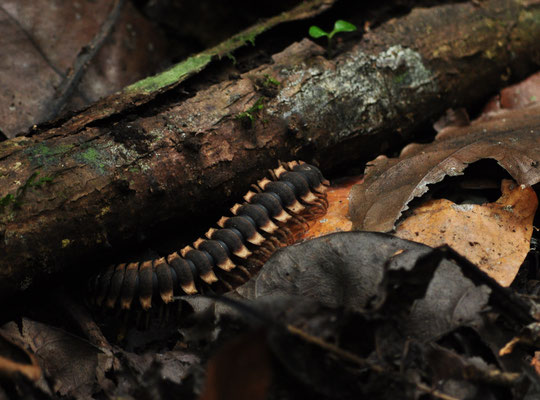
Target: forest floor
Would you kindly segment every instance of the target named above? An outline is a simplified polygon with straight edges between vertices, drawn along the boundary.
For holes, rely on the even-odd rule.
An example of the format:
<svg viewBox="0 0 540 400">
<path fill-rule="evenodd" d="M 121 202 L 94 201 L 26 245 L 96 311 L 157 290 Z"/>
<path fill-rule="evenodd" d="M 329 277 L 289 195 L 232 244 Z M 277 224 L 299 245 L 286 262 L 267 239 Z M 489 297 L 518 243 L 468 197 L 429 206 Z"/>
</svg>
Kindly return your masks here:
<svg viewBox="0 0 540 400">
<path fill-rule="evenodd" d="M 276 1 L 260 3 L 200 1 L 168 2 L 116 0 L 51 4 L 5 0 L 0 2 L 0 86 L 0 316 L 0 398 L 191 399 L 533 399 L 540 398 L 540 273 L 538 196 L 540 185 L 540 1 L 529 0 L 359 2 L 351 0 Z"/>
</svg>

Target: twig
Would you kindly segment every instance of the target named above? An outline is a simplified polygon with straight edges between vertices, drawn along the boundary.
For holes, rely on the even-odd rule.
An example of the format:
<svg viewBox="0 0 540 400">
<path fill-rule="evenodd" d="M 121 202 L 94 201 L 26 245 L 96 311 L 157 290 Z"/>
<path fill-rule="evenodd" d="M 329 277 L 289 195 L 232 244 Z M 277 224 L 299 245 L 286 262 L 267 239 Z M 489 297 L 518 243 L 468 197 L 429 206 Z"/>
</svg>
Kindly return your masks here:
<svg viewBox="0 0 540 400">
<path fill-rule="evenodd" d="M 311 335 L 292 325 L 287 325 L 287 331 L 292 334 L 299 337 L 307 342 L 308 342 L 326 350 L 346 360 L 354 363 L 361 367 L 366 367 L 375 372 L 381 373 L 385 372 L 384 368 L 378 365 L 372 363 L 356 355 L 338 347 L 319 338 Z M 421 383 L 411 382 L 420 390 L 430 394 L 435 397 L 445 400 L 460 400 L 456 398 L 439 391 Z"/>
<path fill-rule="evenodd" d="M 343 359 L 350 361 L 356 364 L 361 367 L 368 367 L 373 370 L 377 372 L 384 372 L 384 369 L 380 366 L 373 364 L 366 360 L 352 353 L 340 348 L 339 347 L 327 342 L 320 338 L 311 335 L 292 325 L 287 325 L 287 331 L 292 334 L 299 337 L 305 341 L 315 345 L 336 355 Z"/>
<path fill-rule="evenodd" d="M 52 103 L 44 120 L 49 120 L 55 118 L 60 112 L 67 102 L 78 85 L 83 75 L 86 68 L 100 49 L 110 34 L 119 16 L 125 0 L 116 0 L 112 7 L 111 11 L 90 43 L 81 49 L 71 69 L 60 86 L 57 91 L 57 97 Z"/>
<path fill-rule="evenodd" d="M 429 387 L 428 386 L 421 383 L 416 383 L 416 387 L 420 390 L 433 396 L 444 400 L 459 400 L 458 398 L 448 395 L 437 390 Z"/>
</svg>

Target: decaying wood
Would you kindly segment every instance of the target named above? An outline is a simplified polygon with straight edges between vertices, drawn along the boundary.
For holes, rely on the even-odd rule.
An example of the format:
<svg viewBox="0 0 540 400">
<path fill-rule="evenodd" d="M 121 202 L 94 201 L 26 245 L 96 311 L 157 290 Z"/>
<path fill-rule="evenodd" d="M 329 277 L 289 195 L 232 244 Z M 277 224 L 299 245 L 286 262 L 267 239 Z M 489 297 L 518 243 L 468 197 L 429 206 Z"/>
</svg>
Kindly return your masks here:
<svg viewBox="0 0 540 400">
<path fill-rule="evenodd" d="M 234 78 L 214 84 L 183 100 L 175 96 L 100 119 L 108 110 L 117 108 L 121 97 L 114 96 L 37 135 L 0 142 L 0 294 L 5 295 L 27 287 L 40 275 L 79 266 L 77 261 L 96 253 L 110 242 L 131 237 L 137 230 L 171 218 L 201 215 L 210 207 L 223 205 L 227 196 L 245 189 L 263 168 L 274 166 L 278 159 L 302 158 L 308 161 L 317 160 L 324 169 L 367 157 L 389 145 L 389 141 L 436 117 L 449 106 L 472 104 L 502 86 L 516 65 L 520 74 L 530 71 L 540 52 L 540 1 L 491 1 L 465 3 L 415 10 L 406 17 L 389 21 L 368 33 L 350 50 L 331 60 L 326 59 L 322 48 L 306 39 L 273 56 L 273 61 Z"/>
</svg>

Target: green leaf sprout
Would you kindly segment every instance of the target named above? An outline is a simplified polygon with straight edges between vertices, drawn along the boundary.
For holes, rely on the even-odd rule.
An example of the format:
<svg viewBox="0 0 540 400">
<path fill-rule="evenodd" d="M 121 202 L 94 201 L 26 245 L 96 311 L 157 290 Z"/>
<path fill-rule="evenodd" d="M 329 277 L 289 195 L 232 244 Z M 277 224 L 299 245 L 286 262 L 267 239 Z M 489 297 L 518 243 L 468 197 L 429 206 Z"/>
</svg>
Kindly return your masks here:
<svg viewBox="0 0 540 400">
<path fill-rule="evenodd" d="M 243 112 L 239 113 L 235 116 L 235 119 L 240 120 L 246 128 L 251 128 L 256 118 L 257 113 L 262 110 L 263 110 L 264 106 L 263 102 L 265 98 L 260 97 L 249 109 Z"/>
<path fill-rule="evenodd" d="M 328 50 L 330 50 L 331 42 L 334 35 L 341 32 L 352 32 L 357 30 L 357 27 L 353 24 L 349 22 L 342 20 L 337 20 L 334 25 L 334 29 L 330 32 L 326 32 L 319 27 L 314 25 L 309 28 L 309 35 L 314 38 L 319 38 L 325 36 L 328 38 Z"/>
<path fill-rule="evenodd" d="M 323 36 L 327 36 L 330 37 L 328 33 L 324 31 L 320 28 L 317 26 L 311 26 L 309 29 L 309 35 L 314 38 L 319 38 Z"/>
</svg>

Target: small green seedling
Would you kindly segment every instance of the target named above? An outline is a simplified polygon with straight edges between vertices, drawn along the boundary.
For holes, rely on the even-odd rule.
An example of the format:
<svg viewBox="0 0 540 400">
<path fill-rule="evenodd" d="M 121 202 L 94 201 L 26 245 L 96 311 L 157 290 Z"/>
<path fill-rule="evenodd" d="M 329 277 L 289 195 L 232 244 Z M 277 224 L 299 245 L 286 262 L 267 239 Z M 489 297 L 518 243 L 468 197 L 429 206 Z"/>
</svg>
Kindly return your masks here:
<svg viewBox="0 0 540 400">
<path fill-rule="evenodd" d="M 331 41 L 334 35 L 341 32 L 349 32 L 356 31 L 357 27 L 353 24 L 343 20 L 337 20 L 334 25 L 334 29 L 329 33 L 323 30 L 317 26 L 311 26 L 309 29 L 309 35 L 314 38 L 319 38 L 325 36 L 327 37 L 328 41 L 327 45 L 329 54 L 331 46 Z"/>
<path fill-rule="evenodd" d="M 268 74 L 266 74 L 264 75 L 265 81 L 264 79 L 263 85 L 264 87 L 279 86 L 280 84 L 280 82 Z"/>
<path fill-rule="evenodd" d="M 236 115 L 235 117 L 236 119 L 241 121 L 247 127 L 251 128 L 253 123 L 255 119 L 255 114 L 256 114 L 264 108 L 263 100 L 263 96 L 255 102 L 253 106 L 252 106 L 247 110 Z"/>
</svg>

